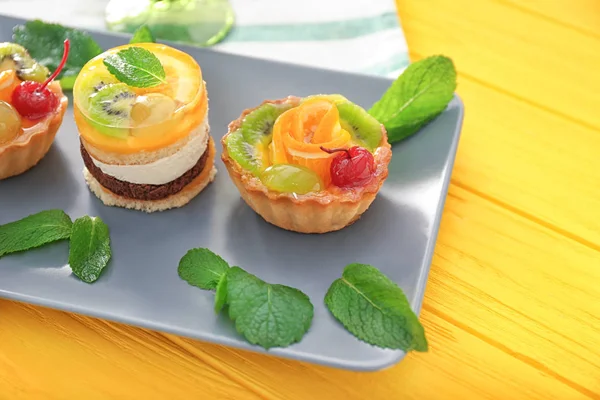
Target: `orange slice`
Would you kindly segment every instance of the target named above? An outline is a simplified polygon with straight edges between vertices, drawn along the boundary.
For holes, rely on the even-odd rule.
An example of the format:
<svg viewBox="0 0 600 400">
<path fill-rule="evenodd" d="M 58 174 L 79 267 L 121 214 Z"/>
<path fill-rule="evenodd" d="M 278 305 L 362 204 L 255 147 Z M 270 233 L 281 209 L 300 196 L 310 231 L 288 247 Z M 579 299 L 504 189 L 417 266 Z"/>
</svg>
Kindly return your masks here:
<svg viewBox="0 0 600 400">
<path fill-rule="evenodd" d="M 281 164 L 289 162 L 286 150 L 285 149 L 283 141 L 283 135 L 289 135 L 291 128 L 292 121 L 294 120 L 298 110 L 297 108 L 293 108 L 281 114 L 276 120 L 273 129 L 273 137 L 270 146 L 270 160 L 272 164 Z"/>
<path fill-rule="evenodd" d="M 20 79 L 16 76 L 16 72 L 13 70 L 6 70 L 1 72 L 0 73 L 0 101 L 11 103 L 11 99 L 13 91 L 21 83 Z"/>
<path fill-rule="evenodd" d="M 311 142 L 322 119 L 332 108 L 336 108 L 334 105 L 327 101 L 319 99 L 315 99 L 304 102 L 300 107 L 293 128 L 293 132 L 295 139 L 307 142 Z"/>
<path fill-rule="evenodd" d="M 333 135 L 337 135 L 341 129 L 339 118 L 339 114 L 338 110 L 336 106 L 331 106 L 330 108 L 320 121 L 320 122 L 311 141 L 313 143 L 322 143 L 332 138 Z"/>
</svg>

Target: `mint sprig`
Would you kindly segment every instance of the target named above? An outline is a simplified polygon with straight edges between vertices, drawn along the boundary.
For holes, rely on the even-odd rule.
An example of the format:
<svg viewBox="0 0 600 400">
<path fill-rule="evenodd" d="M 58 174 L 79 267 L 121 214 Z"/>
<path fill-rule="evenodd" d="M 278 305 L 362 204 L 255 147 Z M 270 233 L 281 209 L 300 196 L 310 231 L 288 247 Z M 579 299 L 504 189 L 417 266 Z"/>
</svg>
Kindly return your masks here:
<svg viewBox="0 0 600 400">
<path fill-rule="evenodd" d="M 108 227 L 99 217 L 84 216 L 73 221 L 63 210 L 52 209 L 33 214 L 19 220 L 0 226 L 0 258 L 7 254 L 28 250 L 61 240 L 69 239 L 69 263 L 74 275 L 83 281 L 89 283 L 96 281 L 108 263 L 111 257 L 110 239 Z"/>
<path fill-rule="evenodd" d="M 83 281 L 87 283 L 92 283 L 96 281 L 111 259 L 111 252 L 109 230 L 107 225 L 98 217 L 93 217 L 85 216 L 74 220 L 70 242 L 69 263 L 73 273 Z"/>
<path fill-rule="evenodd" d="M 447 106 L 452 99 L 457 85 L 455 68 L 451 59 L 444 56 L 439 55 L 426 58 L 411 64 L 392 84 L 380 99 L 372 107 L 368 112 L 381 123 L 385 126 L 388 133 L 388 139 L 390 143 L 398 142 L 414 134 L 444 111 Z"/>
<path fill-rule="evenodd" d="M 223 265 L 224 260 L 207 249 L 202 248 L 189 251 L 180 262 L 178 270 L 180 277 L 195 286 L 212 290 L 216 288 L 215 311 L 219 312 L 226 308 L 230 319 L 235 323 L 236 329 L 248 342 L 269 349 L 273 347 L 285 347 L 301 340 L 311 326 L 314 312 L 314 308 L 308 297 L 300 290 L 284 285 L 268 283 L 238 267 L 231 267 Z M 218 276 L 218 282 L 214 282 Z"/>
<path fill-rule="evenodd" d="M 147 25 L 143 25 L 137 29 L 134 33 L 132 37 L 129 42 L 130 44 L 141 43 L 155 43 L 156 41 L 155 37 L 150 29 Z"/>
<path fill-rule="evenodd" d="M 109 72 L 113 75 L 120 81 L 130 86 L 140 88 L 147 88 L 157 86 L 166 82 L 166 74 L 160 61 L 152 52 L 140 47 L 130 47 L 116 53 L 106 56 L 103 61 Z"/>
<path fill-rule="evenodd" d="M 0 257 L 12 253 L 24 251 L 42 246 L 56 241 L 68 239 L 70 237 L 72 226 L 72 222 L 68 215 L 61 210 L 52 209 L 30 215 L 20 220 L 8 223 L 0 226 Z"/>
<path fill-rule="evenodd" d="M 346 266 L 341 277 L 333 282 L 325 297 L 325 304 L 337 320 L 351 333 L 359 339 L 378 347 L 394 349 L 400 349 L 406 352 L 413 350 L 423 352 L 428 351 L 428 345 L 423 328 L 400 287 L 373 266 L 355 263 Z"/>
</svg>

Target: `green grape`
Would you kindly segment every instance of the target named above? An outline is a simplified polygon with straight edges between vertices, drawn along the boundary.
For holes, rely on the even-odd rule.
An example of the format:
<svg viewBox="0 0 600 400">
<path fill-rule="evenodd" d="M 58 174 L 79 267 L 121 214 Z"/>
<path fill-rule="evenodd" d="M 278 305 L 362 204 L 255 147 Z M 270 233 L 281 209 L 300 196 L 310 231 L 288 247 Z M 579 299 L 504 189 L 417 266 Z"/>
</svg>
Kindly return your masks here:
<svg viewBox="0 0 600 400">
<path fill-rule="evenodd" d="M 313 171 L 305 167 L 299 165 L 285 164 L 276 164 L 267 168 L 261 175 L 261 180 L 269 189 L 280 192 L 288 193 L 305 194 L 311 192 L 323 190 L 324 185 L 320 177 Z"/>
<path fill-rule="evenodd" d="M 18 136 L 21 131 L 21 119 L 19 115 L 15 109 L 8 103 L 0 100 L 0 146 L 11 141 Z"/>
</svg>

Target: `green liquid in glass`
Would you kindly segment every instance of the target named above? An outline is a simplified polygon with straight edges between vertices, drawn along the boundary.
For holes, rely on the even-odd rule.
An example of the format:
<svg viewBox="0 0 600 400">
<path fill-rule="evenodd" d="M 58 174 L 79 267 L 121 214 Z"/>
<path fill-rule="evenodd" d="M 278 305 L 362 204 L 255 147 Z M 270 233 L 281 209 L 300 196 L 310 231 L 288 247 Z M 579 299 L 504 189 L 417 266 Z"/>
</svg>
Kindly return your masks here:
<svg viewBox="0 0 600 400">
<path fill-rule="evenodd" d="M 199 46 L 211 46 L 222 40 L 229 32 L 234 22 L 234 15 L 233 10 L 228 0 L 111 0 L 107 6 L 105 20 L 109 30 L 120 32 L 132 33 L 144 24 L 148 26 L 157 39 L 191 44 Z"/>
</svg>

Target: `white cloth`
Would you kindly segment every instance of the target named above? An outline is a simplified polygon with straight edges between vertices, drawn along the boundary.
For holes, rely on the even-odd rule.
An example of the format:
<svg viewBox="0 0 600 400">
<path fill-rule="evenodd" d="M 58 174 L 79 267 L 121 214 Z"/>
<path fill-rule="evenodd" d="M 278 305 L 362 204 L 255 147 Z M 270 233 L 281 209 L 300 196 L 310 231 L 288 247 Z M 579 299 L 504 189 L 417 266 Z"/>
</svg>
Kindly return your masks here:
<svg viewBox="0 0 600 400">
<path fill-rule="evenodd" d="M 383 76 L 396 77 L 409 63 L 407 46 L 393 0 L 230 0 L 236 16 L 235 26 L 225 40 L 214 46 L 214 50 L 317 67 Z M 104 21 L 104 11 L 108 0 L 0 0 L 0 13 L 27 19 L 40 19 L 78 28 L 106 31 Z"/>
</svg>

